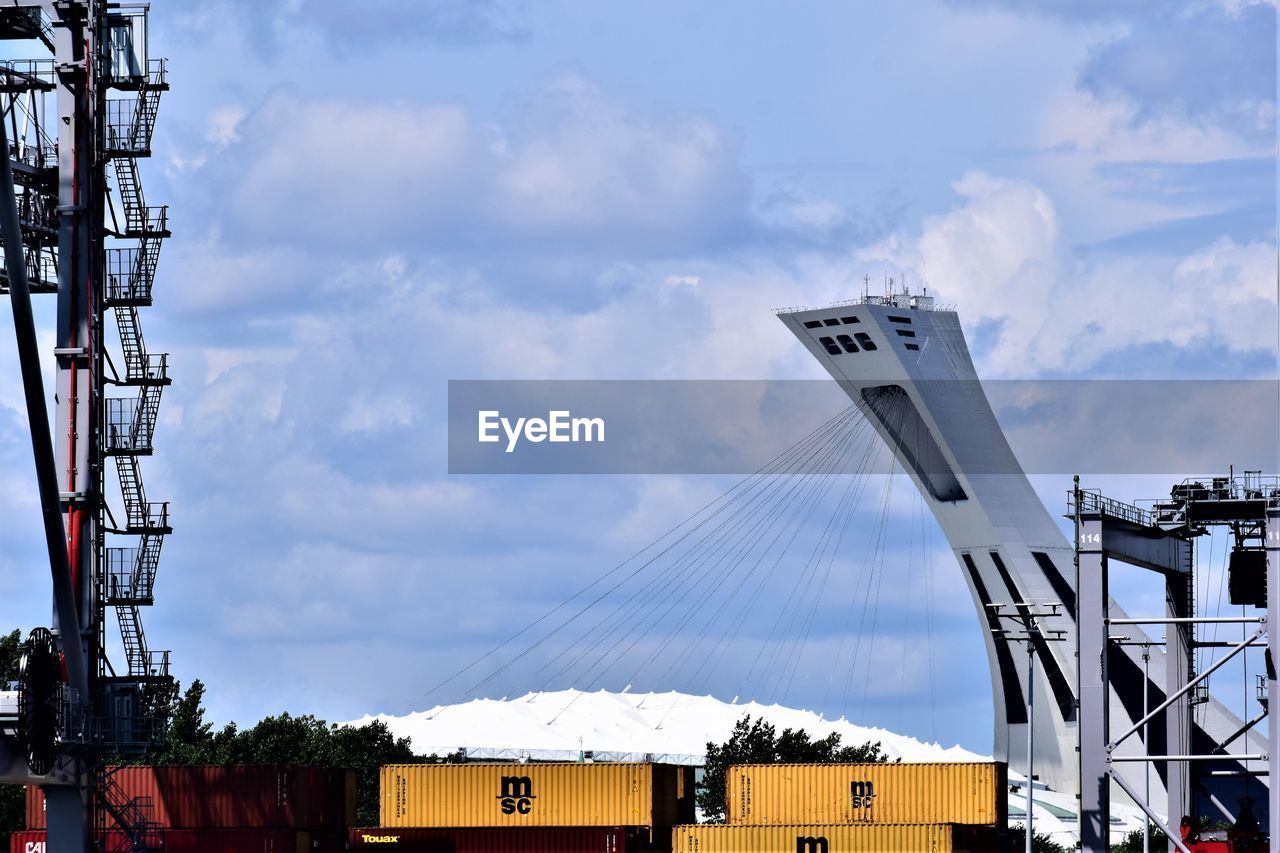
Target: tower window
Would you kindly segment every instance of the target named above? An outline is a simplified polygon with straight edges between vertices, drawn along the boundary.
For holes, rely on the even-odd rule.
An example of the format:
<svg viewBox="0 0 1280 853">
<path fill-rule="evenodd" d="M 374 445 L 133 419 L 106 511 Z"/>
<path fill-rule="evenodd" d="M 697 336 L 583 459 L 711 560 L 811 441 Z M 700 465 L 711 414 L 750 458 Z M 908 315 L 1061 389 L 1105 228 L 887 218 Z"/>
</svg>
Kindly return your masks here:
<svg viewBox="0 0 1280 853">
<path fill-rule="evenodd" d="M 817 320 L 804 321 L 804 326 L 809 329 L 820 328 L 823 326 L 822 321 Z"/>
<path fill-rule="evenodd" d="M 885 315 L 890 322 L 905 324 L 910 324 L 912 321 L 910 317 L 895 315 Z"/>
<path fill-rule="evenodd" d="M 824 346 L 829 354 L 836 355 L 841 354 L 841 349 L 831 337 L 824 336 L 819 338 L 820 343 Z"/>
<path fill-rule="evenodd" d="M 912 343 L 908 343 L 904 345 L 906 349 L 912 351 L 919 351 L 920 347 L 916 344 Z"/>
<path fill-rule="evenodd" d="M 864 332 L 858 332 L 854 334 L 856 339 L 865 351 L 875 351 L 877 347 L 868 334 Z"/>
<path fill-rule="evenodd" d="M 841 334 L 837 336 L 837 340 L 847 353 L 855 353 L 859 351 L 857 346 L 849 335 Z"/>
<path fill-rule="evenodd" d="M 841 322 L 845 324 L 852 324 L 859 323 L 860 319 L 856 316 L 845 316 L 840 318 Z"/>
<path fill-rule="evenodd" d="M 896 329 L 896 334 L 901 337 L 913 338 L 916 336 L 915 332 L 911 330 L 901 329 Z"/>
<path fill-rule="evenodd" d="M 840 320 L 837 318 L 831 317 L 833 318 L 825 318 L 823 322 L 824 322 L 826 326 L 836 326 L 840 325 Z"/>
</svg>

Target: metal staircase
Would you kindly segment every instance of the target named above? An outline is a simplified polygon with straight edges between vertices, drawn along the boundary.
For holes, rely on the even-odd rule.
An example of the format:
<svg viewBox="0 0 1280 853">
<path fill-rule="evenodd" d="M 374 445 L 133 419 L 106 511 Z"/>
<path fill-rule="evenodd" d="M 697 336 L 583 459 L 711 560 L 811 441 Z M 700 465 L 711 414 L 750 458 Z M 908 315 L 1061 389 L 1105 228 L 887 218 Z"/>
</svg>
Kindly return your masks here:
<svg viewBox="0 0 1280 853">
<path fill-rule="evenodd" d="M 152 286 L 159 256 L 161 239 L 141 239 L 137 248 L 113 248 L 106 251 L 106 279 L 105 306 L 113 308 L 125 306 L 142 307 L 150 306 L 152 301 Z"/>
<path fill-rule="evenodd" d="M 57 289 L 57 267 L 56 262 L 59 194 L 57 146 L 51 132 L 35 119 L 47 108 L 44 99 L 54 89 L 55 67 L 51 60 L 10 60 L 0 61 L 0 91 L 14 113 L 9 155 L 15 186 L 29 285 L 32 293 L 54 293 Z M 7 270 L 0 264 L 0 292 L 7 292 Z"/>
<path fill-rule="evenodd" d="M 121 492 L 126 511 L 126 529 L 122 533 L 133 535 L 164 535 L 170 532 L 168 502 L 147 502 L 137 455 L 117 454 L 115 457 Z"/>
<path fill-rule="evenodd" d="M 129 605 L 116 608 L 121 635 L 130 675 L 134 675 L 138 671 L 143 669 L 144 664 L 148 657 L 146 642 L 139 612 L 137 606 Z"/>
<path fill-rule="evenodd" d="M 143 86 L 136 98 L 120 99 L 108 99 L 107 104 L 106 142 L 105 152 L 108 156 L 129 157 L 151 155 L 150 146 L 159 104 L 159 92 Z"/>
<path fill-rule="evenodd" d="M 125 385 L 158 386 L 169 384 L 170 380 L 167 374 L 167 354 L 148 355 L 141 328 L 137 306 L 131 305 L 117 305 L 114 309 L 126 371 L 125 376 L 117 379 L 117 384 Z"/>
<path fill-rule="evenodd" d="M 114 157 L 113 162 L 117 188 L 125 219 L 124 229 L 117 236 L 137 239 L 170 237 L 167 224 L 167 206 L 147 207 L 141 184 L 137 161 L 134 155 Z"/>
<path fill-rule="evenodd" d="M 153 449 L 152 442 L 159 409 L 161 385 L 142 386 L 138 397 L 114 397 L 106 399 L 106 436 L 104 450 L 107 455 L 131 454 L 150 455 Z"/>
<path fill-rule="evenodd" d="M 142 534 L 140 547 L 115 547 L 106 549 L 106 604 L 113 606 L 148 606 L 154 602 L 154 582 L 158 566 L 163 537 L 155 534 Z"/>
<path fill-rule="evenodd" d="M 154 585 L 165 535 L 171 531 L 167 502 L 148 501 L 139 458 L 151 455 L 163 388 L 170 383 L 167 354 L 149 354 L 142 329 L 139 309 L 150 305 L 162 241 L 168 236 L 167 207 L 147 207 L 137 160 L 151 154 L 151 142 L 161 93 L 168 88 L 163 61 L 150 61 L 144 70 L 133 67 L 110 70 L 108 82 L 113 89 L 136 92 L 135 97 L 106 100 L 104 157 L 110 161 L 123 220 L 111 236 L 128 243 L 106 249 L 104 305 L 115 315 L 124 371 L 112 380 L 115 386 L 137 388 L 136 396 L 106 398 L 104 454 L 114 456 L 124 510 L 124 528 L 115 533 L 137 537 L 135 545 L 105 548 L 104 603 L 115 608 L 131 679 L 146 680 L 168 677 L 168 653 L 149 649 L 139 609 L 154 603 Z M 117 823 L 144 825 L 145 821 L 117 819 Z M 122 809 L 123 818 L 137 817 Z"/>
<path fill-rule="evenodd" d="M 96 830 L 101 839 L 103 853 L 151 853 L 164 849 L 163 838 L 158 825 L 153 819 L 154 805 L 151 797 L 130 797 L 114 778 L 117 768 L 104 770 L 99 779 L 99 808 Z M 120 829 L 118 833 L 107 832 L 111 828 Z"/>
</svg>

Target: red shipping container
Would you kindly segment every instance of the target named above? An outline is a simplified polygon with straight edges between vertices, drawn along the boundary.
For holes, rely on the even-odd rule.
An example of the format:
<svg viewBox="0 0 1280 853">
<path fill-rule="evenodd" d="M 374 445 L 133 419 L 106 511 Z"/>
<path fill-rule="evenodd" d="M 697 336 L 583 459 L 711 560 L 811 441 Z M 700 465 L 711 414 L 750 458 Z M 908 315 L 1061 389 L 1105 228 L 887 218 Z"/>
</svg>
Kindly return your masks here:
<svg viewBox="0 0 1280 853">
<path fill-rule="evenodd" d="M 159 835 L 166 853 L 310 853 L 313 849 L 309 833 L 289 830 L 232 829 L 228 830 L 164 830 Z M 10 853 L 46 853 L 46 831 L 40 830 L 14 833 L 11 837 Z M 126 851 L 130 849 L 129 839 L 122 831 L 112 830 L 103 838 L 106 851 Z"/>
<path fill-rule="evenodd" d="M 165 853 L 308 853 L 312 850 L 309 833 L 289 830 L 236 829 L 231 830 L 170 829 L 162 832 Z"/>
<path fill-rule="evenodd" d="M 354 812 L 354 775 L 346 772 L 295 766 L 240 766 L 223 767 L 203 766 L 181 767 L 124 766 L 112 776 L 125 796 L 149 805 L 149 820 L 160 828 L 197 829 L 251 829 L 342 830 L 349 826 Z M 46 828 L 43 792 L 37 787 L 28 787 L 26 799 L 27 828 L 38 829 Z"/>
<path fill-rule="evenodd" d="M 312 830 L 337 831 L 343 834 L 356 823 L 356 779 L 354 771 L 333 769 L 323 771 L 315 775 L 312 780 L 313 789 L 311 796 L 313 815 Z"/>
<path fill-rule="evenodd" d="M 9 849 L 10 853 L 46 853 L 46 833 L 41 829 L 40 831 L 19 831 L 11 833 Z"/>
<path fill-rule="evenodd" d="M 312 853 L 343 853 L 347 850 L 348 832 L 344 830 L 340 832 L 335 831 L 315 832 L 310 834 L 311 849 Z"/>
<path fill-rule="evenodd" d="M 648 833 L 632 829 L 603 827 L 503 827 L 496 828 L 364 828 L 351 830 L 349 850 L 354 851 L 398 851 L 402 853 L 634 853 L 661 848 L 647 846 Z M 666 836 L 664 849 L 669 850 L 670 833 L 660 833 Z"/>
</svg>

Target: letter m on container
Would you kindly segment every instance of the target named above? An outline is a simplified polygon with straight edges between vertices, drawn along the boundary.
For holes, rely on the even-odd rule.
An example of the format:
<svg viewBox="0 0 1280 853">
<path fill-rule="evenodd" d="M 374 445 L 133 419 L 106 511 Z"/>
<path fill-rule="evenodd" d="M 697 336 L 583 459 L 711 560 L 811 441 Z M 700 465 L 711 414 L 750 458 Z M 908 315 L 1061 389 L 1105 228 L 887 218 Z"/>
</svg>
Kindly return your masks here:
<svg viewBox="0 0 1280 853">
<path fill-rule="evenodd" d="M 501 791 L 498 796 L 502 813 L 507 815 L 514 814 L 527 815 L 532 811 L 533 801 L 536 797 L 532 792 L 532 780 L 527 776 L 501 776 Z"/>
<path fill-rule="evenodd" d="M 874 784 L 870 781 L 852 780 L 850 784 L 850 802 L 853 810 L 870 810 L 874 802 L 875 797 Z M 864 819 L 870 819 L 869 814 L 864 816 Z"/>
<path fill-rule="evenodd" d="M 828 839 L 824 836 L 815 837 L 813 836 L 798 836 L 796 839 L 796 853 L 829 853 L 829 846 Z"/>
</svg>

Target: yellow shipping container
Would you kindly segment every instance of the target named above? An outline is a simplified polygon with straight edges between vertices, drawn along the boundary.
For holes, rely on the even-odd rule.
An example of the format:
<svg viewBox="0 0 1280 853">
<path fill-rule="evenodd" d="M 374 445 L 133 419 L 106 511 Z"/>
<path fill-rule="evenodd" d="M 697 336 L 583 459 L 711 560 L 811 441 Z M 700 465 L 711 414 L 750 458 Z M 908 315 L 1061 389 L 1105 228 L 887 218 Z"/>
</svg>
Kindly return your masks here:
<svg viewBox="0 0 1280 853">
<path fill-rule="evenodd" d="M 1004 826 L 1007 821 L 1008 797 L 1007 764 L 993 763 L 739 765 L 728 768 L 726 782 L 726 823 L 736 825 L 771 825 L 868 823 L 877 824 L 959 824 Z"/>
<path fill-rule="evenodd" d="M 380 769 L 380 819 L 383 827 L 620 826 L 666 827 L 694 821 L 694 768 L 663 764 L 617 763 L 478 763 L 449 765 L 388 765 Z"/>
<path fill-rule="evenodd" d="M 993 853 L 999 846 L 997 829 L 993 827 L 942 825 L 823 825 L 757 826 L 697 824 L 674 827 L 672 835 L 673 853 L 835 853 Z"/>
</svg>

